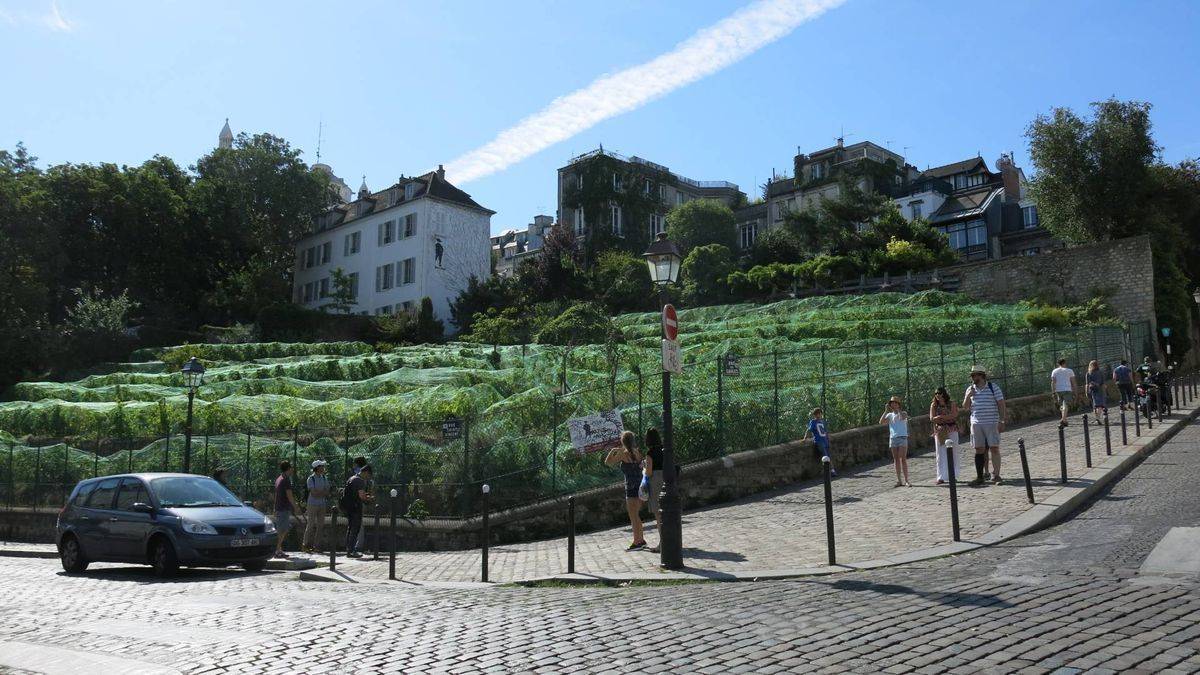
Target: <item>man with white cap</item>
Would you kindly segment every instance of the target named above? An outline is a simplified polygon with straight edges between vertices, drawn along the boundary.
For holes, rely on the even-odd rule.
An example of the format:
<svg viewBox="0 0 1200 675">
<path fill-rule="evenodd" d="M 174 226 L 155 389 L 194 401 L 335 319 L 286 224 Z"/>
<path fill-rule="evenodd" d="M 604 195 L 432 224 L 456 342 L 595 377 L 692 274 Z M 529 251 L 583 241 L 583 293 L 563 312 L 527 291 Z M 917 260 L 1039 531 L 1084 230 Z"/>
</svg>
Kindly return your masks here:
<svg viewBox="0 0 1200 675">
<path fill-rule="evenodd" d="M 330 491 L 330 484 L 326 472 L 327 461 L 318 459 L 311 462 L 312 472 L 306 480 L 307 496 L 306 502 L 307 520 L 302 543 L 302 551 L 309 553 L 321 549 L 324 525 Z"/>
<path fill-rule="evenodd" d="M 982 486 L 988 478 L 985 474 L 990 453 L 992 472 L 992 482 L 997 485 L 1001 484 L 1000 469 L 1000 432 L 1004 430 L 1006 414 L 1006 406 L 1003 393 L 998 385 L 988 381 L 986 371 L 981 365 L 974 365 L 971 371 L 972 384 L 966 390 L 962 408 L 970 410 L 970 432 L 975 451 L 976 479 L 969 483 L 973 486 Z"/>
</svg>

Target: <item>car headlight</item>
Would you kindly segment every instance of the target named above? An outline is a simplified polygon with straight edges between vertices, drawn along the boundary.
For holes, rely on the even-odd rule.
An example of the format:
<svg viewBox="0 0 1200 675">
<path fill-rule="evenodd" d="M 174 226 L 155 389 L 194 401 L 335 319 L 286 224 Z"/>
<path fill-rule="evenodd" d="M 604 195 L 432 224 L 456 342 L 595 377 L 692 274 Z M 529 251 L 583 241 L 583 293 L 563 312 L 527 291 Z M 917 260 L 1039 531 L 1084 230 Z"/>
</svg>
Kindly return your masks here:
<svg viewBox="0 0 1200 675">
<path fill-rule="evenodd" d="M 264 533 L 274 533 L 278 531 L 273 521 L 268 517 L 264 516 Z"/>
<path fill-rule="evenodd" d="M 204 535 L 216 535 L 217 531 L 214 527 L 206 523 L 198 521 L 183 519 L 182 524 L 183 530 L 189 534 Z"/>
</svg>

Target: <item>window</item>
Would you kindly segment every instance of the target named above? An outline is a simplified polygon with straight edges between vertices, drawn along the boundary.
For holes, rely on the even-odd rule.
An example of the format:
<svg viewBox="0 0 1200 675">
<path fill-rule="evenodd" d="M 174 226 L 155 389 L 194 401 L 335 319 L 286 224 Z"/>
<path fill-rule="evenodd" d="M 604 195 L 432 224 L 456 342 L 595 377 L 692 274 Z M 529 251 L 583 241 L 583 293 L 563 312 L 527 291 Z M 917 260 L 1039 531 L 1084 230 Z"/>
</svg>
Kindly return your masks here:
<svg viewBox="0 0 1200 675">
<path fill-rule="evenodd" d="M 132 505 L 136 503 L 150 503 L 144 486 L 140 480 L 127 478 L 122 481 L 118 495 L 115 509 L 127 511 L 132 511 Z"/>
<path fill-rule="evenodd" d="M 584 236 L 586 228 L 585 221 L 585 216 L 583 208 L 575 208 L 574 227 L 574 231 L 577 236 Z"/>
<path fill-rule="evenodd" d="M 811 166 L 810 173 L 810 179 L 815 181 L 824 178 L 826 174 L 824 163 L 816 163 Z"/>
<path fill-rule="evenodd" d="M 401 305 L 402 310 L 406 312 L 412 313 L 414 310 L 414 301 L 404 301 Z"/>
<path fill-rule="evenodd" d="M 417 186 L 417 183 L 407 183 L 404 188 L 404 200 L 410 200 L 414 198 Z"/>
<path fill-rule="evenodd" d="M 643 189 L 645 195 L 650 195 L 652 191 L 652 183 L 650 179 L 645 179 L 644 184 L 644 191 Z"/>
<path fill-rule="evenodd" d="M 416 235 L 417 216 L 414 212 L 413 214 L 409 214 L 404 217 L 404 226 L 403 237 L 408 238 Z"/>
<path fill-rule="evenodd" d="M 910 203 L 911 216 L 910 220 L 916 220 L 922 218 L 923 214 L 923 202 L 919 200 Z"/>
<path fill-rule="evenodd" d="M 987 243 L 987 227 L 983 221 L 973 221 L 969 223 L 959 223 L 949 226 L 934 228 L 947 236 L 951 248 L 961 251 L 976 247 L 985 247 Z"/>
<path fill-rule="evenodd" d="M 311 247 L 306 249 L 304 255 L 304 268 L 307 269 L 314 267 L 316 258 L 316 247 Z"/>
<path fill-rule="evenodd" d="M 332 242 L 324 242 L 321 247 L 321 264 L 325 264 L 330 262 L 331 258 Z"/>
<path fill-rule="evenodd" d="M 398 263 L 402 272 L 402 284 L 410 284 L 415 282 L 415 273 L 416 269 L 415 258 L 409 258 Z"/>
<path fill-rule="evenodd" d="M 683 192 L 676 190 L 676 205 L 681 205 L 685 203 L 685 196 Z"/>
<path fill-rule="evenodd" d="M 757 221 L 753 221 L 739 225 L 739 244 L 742 249 L 749 249 L 754 245 L 757 234 Z"/>
<path fill-rule="evenodd" d="M 389 220 L 379 224 L 378 243 L 381 246 L 393 242 L 395 239 L 395 220 Z"/>
<path fill-rule="evenodd" d="M 330 285 L 330 278 L 326 277 L 321 279 L 319 283 L 319 298 L 325 298 L 329 297 Z"/>
<path fill-rule="evenodd" d="M 387 315 L 392 313 L 392 305 L 385 305 L 375 309 L 375 315 Z"/>
<path fill-rule="evenodd" d="M 958 174 L 954 176 L 954 185 L 955 189 L 962 189 L 979 186 L 985 184 L 985 176 L 982 174 Z"/>
<path fill-rule="evenodd" d="M 349 256 L 358 253 L 361 249 L 361 232 L 354 232 L 345 236 L 344 241 L 344 256 Z"/>
<path fill-rule="evenodd" d="M 354 272 L 349 274 L 350 290 L 350 294 L 353 299 L 357 300 L 359 293 L 359 272 Z"/>
<path fill-rule="evenodd" d="M 612 176 L 612 186 L 615 191 L 621 191 L 623 188 L 623 183 L 622 179 L 619 174 L 615 173 Z"/>
<path fill-rule="evenodd" d="M 85 505 L 87 508 L 98 509 L 108 509 L 112 508 L 113 499 L 118 486 L 118 479 L 114 478 L 102 481 L 89 495 Z"/>
<path fill-rule="evenodd" d="M 310 282 L 303 285 L 302 302 L 306 303 L 311 301 L 313 299 L 312 295 L 313 291 L 313 284 Z"/>
<path fill-rule="evenodd" d="M 787 211 L 792 212 L 796 211 L 796 202 L 795 198 L 789 198 L 787 201 Z"/>
<path fill-rule="evenodd" d="M 1027 206 L 1022 208 L 1022 215 L 1023 225 L 1025 229 L 1033 229 L 1038 227 L 1040 222 L 1038 216 L 1036 205 Z"/>
<path fill-rule="evenodd" d="M 652 214 L 650 217 L 650 234 L 652 239 L 656 237 L 660 233 L 665 231 L 665 220 L 664 216 L 657 214 Z"/>
<path fill-rule="evenodd" d="M 584 186 L 583 174 L 579 172 L 576 176 L 576 187 L 581 190 Z"/>
<path fill-rule="evenodd" d="M 376 268 L 376 291 L 390 290 L 394 285 L 394 274 L 395 270 L 393 264 L 388 264 Z"/>
<path fill-rule="evenodd" d="M 610 218 L 611 230 L 614 235 L 619 237 L 623 236 L 622 219 L 622 212 L 620 207 L 616 205 L 610 205 Z"/>
</svg>

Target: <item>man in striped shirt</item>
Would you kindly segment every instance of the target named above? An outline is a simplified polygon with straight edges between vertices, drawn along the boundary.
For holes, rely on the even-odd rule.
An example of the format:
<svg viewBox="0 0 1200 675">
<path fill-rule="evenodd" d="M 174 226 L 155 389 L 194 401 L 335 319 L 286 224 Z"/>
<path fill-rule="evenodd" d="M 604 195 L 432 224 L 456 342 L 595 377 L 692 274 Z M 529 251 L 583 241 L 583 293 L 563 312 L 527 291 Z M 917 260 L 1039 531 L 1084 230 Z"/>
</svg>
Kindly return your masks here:
<svg viewBox="0 0 1200 675">
<path fill-rule="evenodd" d="M 975 448 L 974 458 L 977 475 L 976 479 L 970 482 L 970 486 L 982 486 L 986 481 L 986 470 L 990 453 L 992 472 L 992 482 L 997 485 L 1001 484 L 1000 469 L 1000 432 L 1004 430 L 1006 414 L 1006 405 L 1003 393 L 998 385 L 988 381 L 986 371 L 982 366 L 976 365 L 971 370 L 972 385 L 967 388 L 962 407 L 970 410 L 970 432 Z"/>
</svg>

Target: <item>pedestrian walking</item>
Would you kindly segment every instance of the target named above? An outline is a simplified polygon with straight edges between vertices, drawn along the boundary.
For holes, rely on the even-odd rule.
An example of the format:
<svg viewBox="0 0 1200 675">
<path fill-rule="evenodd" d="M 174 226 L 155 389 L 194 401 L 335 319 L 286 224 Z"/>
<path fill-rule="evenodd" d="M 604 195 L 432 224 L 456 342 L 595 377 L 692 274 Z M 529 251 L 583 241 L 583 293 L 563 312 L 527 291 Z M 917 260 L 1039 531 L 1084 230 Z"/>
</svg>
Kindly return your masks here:
<svg viewBox="0 0 1200 675">
<path fill-rule="evenodd" d="M 359 475 L 362 469 L 368 465 L 366 457 L 358 456 L 353 461 L 354 475 Z M 360 528 L 358 536 L 355 545 L 355 550 L 362 550 L 365 546 L 365 528 Z M 373 496 L 373 480 L 367 480 L 365 491 Z"/>
<path fill-rule="evenodd" d="M 903 410 L 902 401 L 898 396 L 891 396 L 878 423 L 889 426 L 889 447 L 892 457 L 897 480 L 896 487 L 906 486 L 910 487 L 907 458 L 908 444 L 908 413 Z"/>
<path fill-rule="evenodd" d="M 1098 360 L 1090 360 L 1085 378 L 1087 391 L 1090 398 L 1097 426 L 1102 424 L 1100 417 L 1107 410 L 1107 396 L 1104 388 L 1105 380 L 1099 364 Z"/>
<path fill-rule="evenodd" d="M 656 428 L 651 427 L 647 429 L 644 440 L 644 444 L 647 450 L 645 472 L 649 477 L 647 505 L 655 520 L 656 528 L 661 540 L 662 513 L 659 501 L 664 481 L 663 466 L 663 446 L 659 432 Z M 649 548 L 651 552 L 659 552 L 659 546 Z"/>
<path fill-rule="evenodd" d="M 1113 379 L 1116 383 L 1121 396 L 1121 410 L 1128 410 L 1133 406 L 1134 394 L 1133 370 L 1130 368 L 1126 359 L 1122 359 L 1117 367 L 1113 369 Z"/>
<path fill-rule="evenodd" d="M 945 387 L 939 387 L 934 393 L 929 412 L 929 416 L 933 427 L 933 437 L 935 445 L 936 461 L 936 484 L 945 484 L 949 478 L 946 450 L 946 445 L 949 441 L 954 449 L 958 447 L 959 441 L 958 418 L 959 410 L 957 405 L 952 399 Z M 956 473 L 961 472 L 961 464 L 956 461 Z"/>
<path fill-rule="evenodd" d="M 223 486 L 228 487 L 227 476 L 227 469 L 220 467 L 213 471 L 212 478 L 218 482 Z"/>
<path fill-rule="evenodd" d="M 274 557 L 279 558 L 289 558 L 283 549 L 286 537 L 291 527 L 291 519 L 298 511 L 293 489 L 292 478 L 294 470 L 290 462 L 284 460 L 279 465 L 280 473 L 274 484 L 274 503 L 275 525 L 277 532 L 277 545 Z"/>
<path fill-rule="evenodd" d="M 1068 414 L 1074 399 L 1074 393 L 1077 388 L 1074 371 L 1066 366 L 1067 360 L 1061 357 L 1058 361 L 1058 367 L 1052 371 L 1050 377 L 1052 389 L 1052 395 L 1061 415 L 1060 422 L 1061 427 L 1068 427 Z"/>
<path fill-rule="evenodd" d="M 345 513 L 347 517 L 347 532 L 346 537 L 347 557 L 360 559 L 363 555 L 359 551 L 359 542 L 362 529 L 364 506 L 372 502 L 373 498 L 367 488 L 369 482 L 372 478 L 373 472 L 370 464 L 364 463 L 347 481 L 339 506 Z"/>
<path fill-rule="evenodd" d="M 624 431 L 621 436 L 619 446 L 610 449 L 605 458 L 604 463 L 610 467 L 618 467 L 624 476 L 626 508 L 633 532 L 633 541 L 626 551 L 634 551 L 647 548 L 640 513 L 642 502 L 639 493 L 645 476 L 644 472 L 643 457 L 636 447 L 636 437 L 631 431 Z"/>
<path fill-rule="evenodd" d="M 302 543 L 302 551 L 308 553 L 322 550 L 324 522 L 328 505 L 328 498 L 330 494 L 330 484 L 327 474 L 327 462 L 319 459 L 313 461 L 311 466 L 312 471 L 306 480 L 306 523 Z"/>
<path fill-rule="evenodd" d="M 813 439 L 813 450 L 814 456 L 819 462 L 822 457 L 830 458 L 831 476 L 836 476 L 836 470 L 834 470 L 831 453 L 830 440 L 822 409 L 818 407 L 813 409 L 810 413 L 810 420 L 802 440 L 806 439 L 811 435 Z"/>
<path fill-rule="evenodd" d="M 977 475 L 976 479 L 970 482 L 970 486 L 981 486 L 987 481 L 986 470 L 990 454 L 992 473 L 992 482 L 997 485 L 1002 483 L 1000 472 L 1000 433 L 1005 429 L 1006 405 L 1001 388 L 988 380 L 986 371 L 981 365 L 974 365 L 971 372 L 972 383 L 966 390 L 962 407 L 970 411 L 970 432 L 975 451 L 974 461 Z"/>
</svg>

